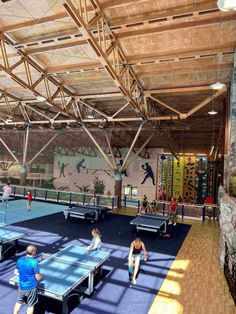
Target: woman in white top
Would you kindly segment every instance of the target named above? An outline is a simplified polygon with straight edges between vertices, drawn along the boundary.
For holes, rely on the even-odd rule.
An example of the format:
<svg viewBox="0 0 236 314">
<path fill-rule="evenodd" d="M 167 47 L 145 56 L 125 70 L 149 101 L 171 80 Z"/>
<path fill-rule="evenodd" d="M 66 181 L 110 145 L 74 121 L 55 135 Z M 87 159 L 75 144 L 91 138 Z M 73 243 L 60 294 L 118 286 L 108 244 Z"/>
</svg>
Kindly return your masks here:
<svg viewBox="0 0 236 314">
<path fill-rule="evenodd" d="M 91 233 L 93 237 L 93 238 L 90 245 L 85 249 L 90 250 L 96 250 L 100 249 L 101 245 L 101 234 L 99 230 L 100 229 L 94 228 Z"/>
</svg>

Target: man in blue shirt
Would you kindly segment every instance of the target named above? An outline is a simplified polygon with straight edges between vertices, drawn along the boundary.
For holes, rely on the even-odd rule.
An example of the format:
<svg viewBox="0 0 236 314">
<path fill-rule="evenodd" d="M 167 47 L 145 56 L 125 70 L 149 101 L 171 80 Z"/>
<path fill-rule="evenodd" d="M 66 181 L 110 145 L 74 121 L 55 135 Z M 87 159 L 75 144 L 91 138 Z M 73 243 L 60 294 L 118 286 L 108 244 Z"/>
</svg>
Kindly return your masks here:
<svg viewBox="0 0 236 314">
<path fill-rule="evenodd" d="M 38 261 L 34 257 L 36 254 L 36 246 L 32 245 L 29 245 L 26 250 L 27 253 L 26 256 L 23 256 L 18 259 L 14 273 L 19 276 L 19 280 L 18 299 L 14 309 L 14 314 L 18 314 L 20 310 L 21 305 L 25 302 L 27 305 L 27 314 L 33 314 L 34 310 L 34 305 L 38 302 L 37 289 L 38 284 L 41 278 Z"/>
</svg>

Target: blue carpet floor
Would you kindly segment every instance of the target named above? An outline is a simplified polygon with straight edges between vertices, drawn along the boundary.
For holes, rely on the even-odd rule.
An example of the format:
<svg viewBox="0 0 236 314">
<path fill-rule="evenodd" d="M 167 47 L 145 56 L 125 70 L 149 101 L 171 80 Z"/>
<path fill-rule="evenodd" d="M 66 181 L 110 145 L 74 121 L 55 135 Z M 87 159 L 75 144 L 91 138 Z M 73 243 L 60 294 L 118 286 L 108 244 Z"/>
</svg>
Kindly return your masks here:
<svg viewBox="0 0 236 314">
<path fill-rule="evenodd" d="M 71 298 L 70 303 L 70 314 L 81 314 L 98 313 L 109 314 L 113 313 L 122 314 L 147 314 L 150 307 L 188 232 L 191 226 L 184 224 L 179 224 L 175 227 L 171 226 L 168 230 L 172 237 L 159 239 L 154 233 L 142 232 L 140 235 L 146 246 L 148 253 L 148 262 L 141 262 L 141 270 L 135 286 L 131 285 L 128 279 L 127 266 L 127 260 L 130 243 L 136 235 L 135 230 L 129 223 L 132 217 L 112 214 L 108 214 L 104 220 L 93 224 L 86 224 L 84 221 L 78 220 L 70 222 L 65 220 L 62 213 L 61 213 L 22 222 L 15 225 L 17 229 L 27 231 L 28 235 L 21 244 L 22 251 L 28 243 L 35 243 L 38 248 L 38 253 L 44 252 L 55 253 L 61 248 L 70 244 L 84 246 L 91 242 L 91 231 L 94 227 L 98 227 L 102 232 L 103 236 L 102 239 L 103 245 L 102 250 L 109 251 L 111 256 L 105 267 L 104 277 L 97 287 L 96 291 L 90 298 L 86 298 L 79 304 L 77 298 Z M 6 260 L 0 263 L 0 314 L 11 314 L 17 297 L 17 289 L 8 284 L 9 279 L 12 275 L 17 258 L 16 256 L 8 256 Z M 36 308 L 35 314 L 52 313 L 61 314 L 60 303 L 49 299 L 41 299 Z M 26 308 L 22 308 L 22 314 Z M 174 270 L 178 272 L 182 270 Z"/>
<path fill-rule="evenodd" d="M 20 199 L 16 200 L 10 200 L 8 204 L 8 207 L 6 213 L 6 224 L 8 225 L 23 221 L 40 217 L 60 212 L 61 210 L 62 212 L 65 207 L 67 207 L 62 205 L 49 203 L 36 201 L 32 201 L 31 207 L 32 209 L 31 211 L 27 211 L 27 201 L 23 199 Z M 0 223 L 4 222 L 3 221 L 3 213 L 4 207 L 0 207 Z"/>
</svg>

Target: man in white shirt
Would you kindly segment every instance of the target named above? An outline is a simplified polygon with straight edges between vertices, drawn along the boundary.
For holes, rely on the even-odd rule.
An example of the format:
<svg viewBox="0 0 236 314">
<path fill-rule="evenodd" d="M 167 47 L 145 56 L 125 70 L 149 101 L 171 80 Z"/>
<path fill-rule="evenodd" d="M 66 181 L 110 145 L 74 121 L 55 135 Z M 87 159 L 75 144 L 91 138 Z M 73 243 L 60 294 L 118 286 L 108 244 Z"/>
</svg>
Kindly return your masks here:
<svg viewBox="0 0 236 314">
<path fill-rule="evenodd" d="M 8 183 L 3 187 L 3 191 L 2 204 L 7 203 L 8 203 L 8 198 L 10 197 L 11 193 L 11 188 L 10 183 Z"/>
<path fill-rule="evenodd" d="M 8 183 L 3 187 L 3 191 L 2 202 L 1 206 L 5 206 L 5 210 L 3 219 L 3 223 L 6 224 L 6 212 L 8 204 L 8 200 L 11 194 L 11 188 L 10 183 Z"/>
</svg>

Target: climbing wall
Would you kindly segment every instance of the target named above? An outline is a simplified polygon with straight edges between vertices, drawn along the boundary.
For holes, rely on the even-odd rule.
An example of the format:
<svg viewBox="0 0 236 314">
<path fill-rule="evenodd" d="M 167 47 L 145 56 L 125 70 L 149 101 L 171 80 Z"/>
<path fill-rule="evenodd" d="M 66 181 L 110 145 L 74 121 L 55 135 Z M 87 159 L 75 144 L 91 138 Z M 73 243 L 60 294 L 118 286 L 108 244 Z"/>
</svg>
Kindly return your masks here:
<svg viewBox="0 0 236 314">
<path fill-rule="evenodd" d="M 160 159 L 161 178 L 161 187 L 163 194 L 163 196 L 166 196 L 168 200 L 172 195 L 173 174 L 173 157 L 171 156 L 165 156 L 165 159 Z"/>
<path fill-rule="evenodd" d="M 168 167 L 167 172 L 168 170 L 167 177 L 167 191 L 168 198 L 169 200 L 172 196 L 173 186 L 173 158 L 172 156 L 168 156 Z"/>
<path fill-rule="evenodd" d="M 184 159 L 184 175 L 183 194 L 183 198 L 184 202 L 191 203 L 195 202 L 194 201 L 195 191 L 195 175 L 196 157 L 194 156 L 185 156 Z"/>
<path fill-rule="evenodd" d="M 177 199 L 178 200 L 180 196 L 182 200 L 183 194 L 183 179 L 184 161 L 184 157 L 180 156 L 178 161 L 175 157 L 174 160 L 173 179 L 173 197 Z"/>
<path fill-rule="evenodd" d="M 207 172 L 208 164 L 207 157 L 197 157 L 196 160 L 195 182 L 195 202 L 199 204 L 203 204 L 207 195 Z"/>
</svg>

